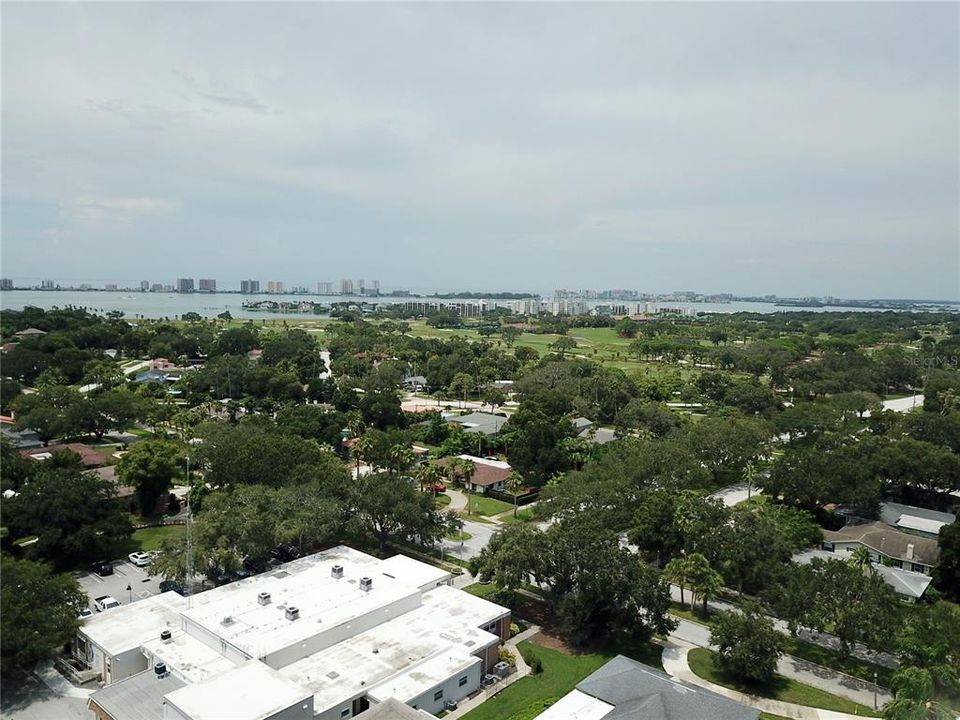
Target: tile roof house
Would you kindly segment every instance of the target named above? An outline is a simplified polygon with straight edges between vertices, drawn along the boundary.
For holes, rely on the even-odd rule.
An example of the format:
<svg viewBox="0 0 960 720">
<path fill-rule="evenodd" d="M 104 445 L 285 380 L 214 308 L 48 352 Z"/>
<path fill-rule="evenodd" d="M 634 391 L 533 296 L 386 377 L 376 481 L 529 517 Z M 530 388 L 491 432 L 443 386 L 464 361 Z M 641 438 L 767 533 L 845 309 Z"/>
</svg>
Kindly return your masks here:
<svg viewBox="0 0 960 720">
<path fill-rule="evenodd" d="M 96 467 L 103 464 L 103 457 L 95 450 L 90 446 L 80 443 L 70 443 L 66 444 L 58 444 L 41 447 L 26 449 L 20 451 L 21 456 L 30 459 L 38 461 L 43 461 L 49 459 L 54 453 L 61 452 L 72 452 L 80 456 L 81 463 L 87 467 Z"/>
<path fill-rule="evenodd" d="M 512 471 L 512 467 L 506 462 L 487 459 L 465 454 L 457 456 L 460 460 L 467 460 L 473 463 L 475 471 L 466 484 L 466 489 L 471 491 L 484 493 L 491 490 L 503 491 L 505 481 Z M 438 461 L 438 465 L 445 466 L 449 458 L 445 458 Z"/>
<path fill-rule="evenodd" d="M 881 522 L 870 522 L 866 523 L 848 525 L 836 531 L 824 530 L 823 549 L 837 552 L 841 551 L 850 552 L 857 546 L 863 546 L 868 548 L 874 561 L 920 573 L 929 574 L 934 566 L 938 563 L 940 551 L 936 540 L 903 532 Z"/>
<path fill-rule="evenodd" d="M 760 711 L 698 686 L 686 683 L 620 654 L 579 683 L 576 688 L 539 715 L 536 720 L 756 720 Z"/>
</svg>

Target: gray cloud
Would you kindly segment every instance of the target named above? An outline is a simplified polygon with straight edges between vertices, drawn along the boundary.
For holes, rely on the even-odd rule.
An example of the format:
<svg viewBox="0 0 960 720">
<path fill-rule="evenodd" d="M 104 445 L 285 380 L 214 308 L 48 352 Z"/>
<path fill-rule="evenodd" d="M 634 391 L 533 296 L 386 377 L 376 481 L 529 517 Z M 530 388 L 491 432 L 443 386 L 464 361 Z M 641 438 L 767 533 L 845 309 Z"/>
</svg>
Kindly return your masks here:
<svg viewBox="0 0 960 720">
<path fill-rule="evenodd" d="M 199 275 L 233 279 L 253 274 L 305 283 L 345 276 L 377 276 L 387 286 L 541 289 L 580 286 L 877 296 L 960 296 L 958 204 L 958 5 L 937 3 L 417 4 L 75 4 L 10 4 L 3 25 L 4 274 L 104 277 L 106 257 L 116 277 Z M 138 254 L 112 251 L 147 243 L 166 249 L 145 268 Z M 148 212 L 114 205 L 123 200 L 169 203 Z"/>
</svg>

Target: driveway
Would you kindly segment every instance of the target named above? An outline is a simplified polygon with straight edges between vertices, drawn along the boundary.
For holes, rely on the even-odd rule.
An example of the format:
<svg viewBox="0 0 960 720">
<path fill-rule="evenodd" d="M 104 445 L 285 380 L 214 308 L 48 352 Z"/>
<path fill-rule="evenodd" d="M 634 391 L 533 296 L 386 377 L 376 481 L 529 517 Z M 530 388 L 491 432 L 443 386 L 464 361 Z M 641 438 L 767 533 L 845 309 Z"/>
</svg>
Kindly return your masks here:
<svg viewBox="0 0 960 720">
<path fill-rule="evenodd" d="M 755 485 L 748 489 L 747 485 L 743 483 L 739 483 L 724 488 L 710 495 L 710 498 L 721 500 L 726 507 L 732 507 L 747 500 L 750 497 L 763 494 Z"/>
<path fill-rule="evenodd" d="M 463 531 L 471 536 L 463 541 L 462 546 L 459 540 L 443 539 L 443 553 L 463 560 L 468 560 L 478 555 L 487 544 L 495 532 L 500 528 L 496 525 L 469 521 L 464 521 Z"/>
</svg>

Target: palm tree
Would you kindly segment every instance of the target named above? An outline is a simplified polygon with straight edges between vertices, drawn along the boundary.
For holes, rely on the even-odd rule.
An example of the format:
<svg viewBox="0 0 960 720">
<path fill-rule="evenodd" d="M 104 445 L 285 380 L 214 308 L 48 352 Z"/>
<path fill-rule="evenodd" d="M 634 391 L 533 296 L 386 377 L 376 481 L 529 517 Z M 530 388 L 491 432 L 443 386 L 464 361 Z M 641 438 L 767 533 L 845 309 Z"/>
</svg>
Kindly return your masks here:
<svg viewBox="0 0 960 720">
<path fill-rule="evenodd" d="M 513 515 L 516 519 L 518 508 L 518 498 L 519 492 L 523 489 L 525 485 L 523 476 L 517 471 L 513 469 L 509 474 L 505 481 L 506 488 L 513 495 L 514 503 L 514 510 Z"/>
<path fill-rule="evenodd" d="M 849 559 L 849 563 L 854 567 L 858 569 L 862 572 L 866 572 L 872 568 L 872 557 L 869 549 L 866 546 L 860 545 L 853 550 Z"/>
<path fill-rule="evenodd" d="M 367 435 L 363 435 L 357 439 L 353 446 L 352 450 L 357 466 L 357 474 L 359 478 L 360 463 L 362 459 L 369 460 L 374 449 L 372 439 Z"/>
<path fill-rule="evenodd" d="M 710 567 L 708 560 L 702 554 L 694 553 L 687 557 L 687 574 L 692 592 L 702 601 L 703 617 L 707 616 L 709 600 L 717 596 L 723 584 L 722 576 Z"/>
<path fill-rule="evenodd" d="M 423 492 L 425 485 L 433 485 L 439 482 L 444 476 L 443 469 L 435 463 L 431 462 L 421 465 L 416 474 L 420 484 L 420 491 Z"/>
<path fill-rule="evenodd" d="M 675 557 L 668 562 L 663 571 L 664 578 L 670 583 L 678 585 L 680 590 L 680 600 L 681 608 L 685 607 L 684 591 L 687 580 L 688 569 L 686 557 Z"/>
<path fill-rule="evenodd" d="M 389 452 L 390 460 L 390 466 L 387 471 L 391 474 L 396 473 L 398 474 L 410 468 L 416 460 L 416 457 L 410 448 L 405 445 L 398 444 L 391 447 Z"/>
</svg>

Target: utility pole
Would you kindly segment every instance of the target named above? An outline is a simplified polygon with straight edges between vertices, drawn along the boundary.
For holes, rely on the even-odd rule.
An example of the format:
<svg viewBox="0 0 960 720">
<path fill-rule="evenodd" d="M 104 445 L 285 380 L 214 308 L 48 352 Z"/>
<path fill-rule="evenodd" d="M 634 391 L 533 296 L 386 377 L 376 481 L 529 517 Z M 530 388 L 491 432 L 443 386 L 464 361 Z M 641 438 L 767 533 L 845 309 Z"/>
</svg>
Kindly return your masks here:
<svg viewBox="0 0 960 720">
<path fill-rule="evenodd" d="M 191 580 L 193 575 L 193 554 L 192 531 L 192 512 L 190 504 L 192 489 L 190 482 L 190 456 L 188 452 L 186 459 L 186 478 L 188 490 L 186 497 L 187 514 L 186 525 L 186 549 L 187 555 L 185 565 L 185 575 L 184 590 L 187 595 L 189 610 L 192 606 Z"/>
</svg>

